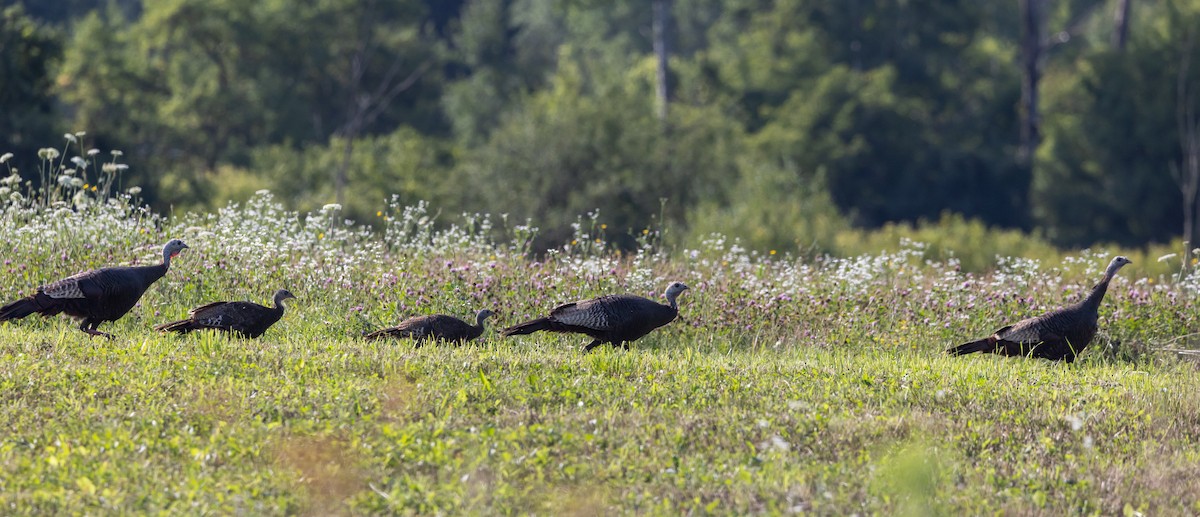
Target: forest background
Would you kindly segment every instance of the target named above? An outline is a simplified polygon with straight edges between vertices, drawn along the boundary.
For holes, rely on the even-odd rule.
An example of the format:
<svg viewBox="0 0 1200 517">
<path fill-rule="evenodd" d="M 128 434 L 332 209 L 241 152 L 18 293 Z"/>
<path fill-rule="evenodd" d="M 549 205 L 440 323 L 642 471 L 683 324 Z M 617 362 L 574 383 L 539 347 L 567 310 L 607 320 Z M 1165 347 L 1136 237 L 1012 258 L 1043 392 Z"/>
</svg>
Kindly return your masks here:
<svg viewBox="0 0 1200 517">
<path fill-rule="evenodd" d="M 0 23 L 0 152 L 13 152 L 6 165 L 34 184 L 46 180 L 38 151 L 77 131 L 86 131 L 83 148 L 118 149 L 129 166 L 120 179 L 158 211 L 208 210 L 267 188 L 289 207 L 303 212 L 338 202 L 348 218 L 370 224 L 385 207 L 427 202 L 440 221 L 455 224 L 463 213 L 503 214 L 504 223 L 539 226 L 539 246 L 557 246 L 578 233 L 570 225 L 590 217 L 616 246 L 631 246 L 646 227 L 664 228 L 676 243 L 696 242 L 715 232 L 733 236 L 752 249 L 801 254 L 849 254 L 905 235 L 963 246 L 1006 246 L 1005 255 L 1106 244 L 1130 247 L 1196 242 L 1200 166 L 1200 0 L 909 0 L 155 0 L 7 0 Z"/>
</svg>

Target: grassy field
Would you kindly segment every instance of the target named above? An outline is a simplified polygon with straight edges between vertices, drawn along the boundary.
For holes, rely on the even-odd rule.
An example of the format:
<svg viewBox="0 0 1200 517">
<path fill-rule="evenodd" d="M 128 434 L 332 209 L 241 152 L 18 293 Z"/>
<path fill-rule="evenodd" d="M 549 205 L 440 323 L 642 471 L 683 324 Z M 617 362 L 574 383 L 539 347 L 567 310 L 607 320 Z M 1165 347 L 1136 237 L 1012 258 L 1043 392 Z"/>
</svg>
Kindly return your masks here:
<svg viewBox="0 0 1200 517">
<path fill-rule="evenodd" d="M 333 205 L 316 214 L 289 214 L 264 194 L 215 213 L 159 217 L 122 202 L 43 206 L 15 200 L 0 211 L 0 238 L 13 245 L 0 266 L 0 290 L 6 302 L 69 273 L 104 265 L 153 262 L 166 239 L 182 238 L 191 246 L 124 320 L 100 327 L 118 338 L 92 340 L 65 318 L 31 318 L 0 326 L 0 506 L 5 514 L 136 513 L 231 514 L 771 514 L 1200 514 L 1200 382 L 1188 348 L 1196 348 L 1198 275 L 1143 277 L 1136 263 L 1115 280 L 1101 313 L 1101 333 L 1075 365 L 988 357 L 947 358 L 942 349 L 1085 295 L 1110 257 L 1084 252 L 1053 265 L 1003 257 L 987 275 L 963 272 L 954 261 L 930 262 L 920 244 L 906 243 L 899 252 L 810 261 L 750 252 L 716 236 L 699 249 L 662 251 L 655 231 L 645 231 L 643 249 L 622 255 L 608 250 L 602 220 L 581 220 L 574 244 L 535 261 L 524 258 L 533 228 L 480 216 L 464 227 L 437 230 L 421 207 L 382 209 L 375 233 L 343 223 Z M 479 343 L 458 347 L 362 341 L 360 333 L 417 314 L 440 312 L 466 317 L 484 306 L 499 312 L 493 326 L 513 324 L 569 300 L 616 291 L 656 295 L 672 279 L 693 286 L 681 300 L 681 319 L 636 343 L 632 349 L 579 354 L 584 337 L 548 335 L 501 339 L 492 328 Z M 283 286 L 299 295 L 282 321 L 257 341 L 215 335 L 161 336 L 149 329 L 209 300 L 266 298 Z"/>
</svg>

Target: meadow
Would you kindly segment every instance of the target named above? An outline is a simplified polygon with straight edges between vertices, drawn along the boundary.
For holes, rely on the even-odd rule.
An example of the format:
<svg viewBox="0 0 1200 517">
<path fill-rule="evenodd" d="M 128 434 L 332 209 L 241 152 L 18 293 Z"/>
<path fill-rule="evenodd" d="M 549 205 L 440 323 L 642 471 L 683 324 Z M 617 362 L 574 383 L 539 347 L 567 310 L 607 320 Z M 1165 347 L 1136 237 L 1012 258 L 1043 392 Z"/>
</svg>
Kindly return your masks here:
<svg viewBox="0 0 1200 517">
<path fill-rule="evenodd" d="M 949 358 L 941 351 L 1011 322 L 1084 297 L 1111 256 L 1086 250 L 1053 262 L 1000 256 L 989 272 L 968 272 L 952 258 L 934 258 L 920 242 L 902 242 L 895 251 L 844 257 L 805 258 L 743 249 L 736 240 L 715 235 L 694 250 L 663 245 L 662 229 L 646 228 L 636 251 L 618 253 L 608 244 L 601 214 L 579 219 L 572 244 L 530 258 L 535 227 L 498 216 L 470 215 L 459 225 L 442 224 L 425 206 L 382 205 L 373 228 L 347 222 L 334 205 L 306 214 L 286 211 L 267 191 L 214 212 L 161 215 L 140 207 L 136 189 L 120 190 L 113 180 L 94 186 L 66 174 L 47 195 L 32 196 L 9 179 L 0 190 L 0 238 L 5 241 L 0 289 L 5 302 L 30 293 L 38 285 L 88 268 L 158 261 L 161 243 L 179 237 L 191 245 L 124 319 L 101 327 L 116 339 L 91 339 L 64 317 L 33 317 L 0 326 L 0 501 L 4 514 L 645 514 L 934 514 L 1159 515 L 1200 513 L 1200 403 L 1195 348 L 1200 277 L 1169 256 L 1156 265 L 1175 272 L 1154 274 L 1134 263 L 1115 280 L 1101 311 L 1101 332 L 1076 364 L 982 356 Z M 494 330 L 543 313 L 560 302 L 625 291 L 655 298 L 672 279 L 693 287 L 681 300 L 681 319 L 622 350 L 579 351 L 585 336 L 539 335 L 501 339 Z M 210 300 L 248 299 L 264 303 L 278 287 L 297 294 L 282 321 L 257 341 L 212 334 L 160 335 L 150 329 Z M 481 340 L 461 347 L 363 341 L 360 334 L 412 315 L 439 312 L 466 317 L 485 306 L 499 313 Z"/>
</svg>

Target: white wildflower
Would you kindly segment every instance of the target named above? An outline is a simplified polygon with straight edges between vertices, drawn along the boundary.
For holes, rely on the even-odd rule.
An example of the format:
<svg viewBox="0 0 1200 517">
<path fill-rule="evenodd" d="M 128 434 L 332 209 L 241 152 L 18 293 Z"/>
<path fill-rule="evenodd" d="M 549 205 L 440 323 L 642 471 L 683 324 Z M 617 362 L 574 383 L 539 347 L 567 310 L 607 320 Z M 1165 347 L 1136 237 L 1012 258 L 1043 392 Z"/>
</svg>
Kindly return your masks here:
<svg viewBox="0 0 1200 517">
<path fill-rule="evenodd" d="M 83 179 L 79 178 L 72 177 L 70 180 L 70 185 L 73 187 L 77 188 L 81 187 L 85 184 L 84 183 Z"/>
<path fill-rule="evenodd" d="M 73 176 L 77 173 L 76 169 L 72 168 L 68 169 L 65 169 L 63 172 L 64 174 L 69 176 Z"/>
<path fill-rule="evenodd" d="M 79 131 L 75 133 L 76 138 L 77 137 L 80 138 L 84 137 L 87 133 L 83 131 Z"/>
<path fill-rule="evenodd" d="M 88 164 L 84 158 L 78 156 L 74 156 L 76 157 L 71 158 L 71 162 L 75 164 L 78 168 L 82 169 L 86 169 Z"/>
<path fill-rule="evenodd" d="M 331 203 L 323 206 L 322 209 L 323 212 L 338 211 L 342 209 L 342 205 L 335 203 Z"/>
<path fill-rule="evenodd" d="M 64 134 L 65 139 L 73 143 L 77 143 L 77 137 L 73 134 L 69 133 L 65 133 L 67 134 Z"/>
<path fill-rule="evenodd" d="M 770 439 L 771 446 L 776 450 L 780 451 L 785 452 L 790 450 L 790 444 L 779 435 L 775 434 Z"/>
<path fill-rule="evenodd" d="M 133 196 L 135 196 L 141 193 L 142 192 L 142 188 L 138 186 L 134 186 L 127 189 L 127 193 Z"/>
<path fill-rule="evenodd" d="M 125 153 L 119 150 L 111 150 L 110 153 L 112 156 L 117 157 L 121 156 Z"/>
<path fill-rule="evenodd" d="M 117 164 L 111 163 L 103 163 L 102 166 L 102 172 L 108 174 L 115 174 L 117 171 Z"/>
<path fill-rule="evenodd" d="M 1178 255 L 1175 253 L 1170 253 L 1165 255 L 1161 256 L 1157 259 L 1158 262 L 1162 262 L 1173 259 Z"/>
<path fill-rule="evenodd" d="M 98 155 L 100 152 L 100 150 L 93 148 L 88 150 L 86 154 L 90 157 Z"/>
<path fill-rule="evenodd" d="M 60 175 L 57 179 L 58 184 L 62 186 L 69 186 L 72 178 L 68 175 Z"/>
<path fill-rule="evenodd" d="M 1072 431 L 1078 431 L 1082 428 L 1083 424 L 1082 419 L 1074 415 L 1070 415 L 1066 417 Z"/>
<path fill-rule="evenodd" d="M 7 153 L 2 154 L 4 155 L 0 155 L 0 164 L 2 164 L 8 161 L 15 156 L 10 152 Z"/>
<path fill-rule="evenodd" d="M 43 148 L 38 150 L 38 156 L 43 160 L 53 160 L 57 159 L 60 155 L 59 151 L 54 148 Z"/>
</svg>

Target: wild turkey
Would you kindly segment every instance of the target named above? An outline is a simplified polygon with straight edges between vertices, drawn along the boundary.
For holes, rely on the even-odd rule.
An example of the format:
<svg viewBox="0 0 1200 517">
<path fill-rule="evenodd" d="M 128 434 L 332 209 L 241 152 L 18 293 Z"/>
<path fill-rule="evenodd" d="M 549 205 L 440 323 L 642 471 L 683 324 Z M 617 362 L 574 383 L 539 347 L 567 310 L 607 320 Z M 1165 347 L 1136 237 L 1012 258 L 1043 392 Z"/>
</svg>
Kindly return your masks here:
<svg viewBox="0 0 1200 517">
<path fill-rule="evenodd" d="M 291 292 L 285 289 L 279 289 L 274 296 L 274 307 L 269 307 L 247 301 L 215 302 L 200 306 L 190 310 L 188 318 L 154 327 L 157 331 L 185 333 L 197 330 L 209 329 L 222 331 L 248 338 L 256 338 L 260 336 L 283 316 L 284 310 L 283 300 L 296 298 Z"/>
<path fill-rule="evenodd" d="M 23 318 L 34 313 L 50 316 L 62 313 L 83 319 L 78 328 L 88 334 L 111 338 L 112 336 L 96 329 L 103 322 L 117 320 L 127 313 L 138 301 L 150 285 L 162 277 L 168 271 L 171 259 L 189 247 L 177 238 L 163 245 L 163 262 L 158 265 L 130 267 L 111 267 L 80 273 L 39 287 L 35 294 L 18 300 L 0 308 L 0 322 Z"/>
<path fill-rule="evenodd" d="M 1131 263 L 1125 256 L 1117 256 L 1110 263 L 1103 278 L 1092 290 L 1088 297 L 1079 302 L 1034 318 L 1029 318 L 1002 328 L 989 337 L 948 349 L 947 353 L 956 356 L 977 352 L 993 353 L 1006 356 L 1029 356 L 1054 360 L 1064 360 L 1069 363 L 1090 343 L 1098 329 L 1098 309 L 1110 282 L 1121 267 Z"/>
<path fill-rule="evenodd" d="M 365 335 L 365 339 L 378 339 L 387 337 L 398 338 L 410 338 L 416 341 L 417 346 L 430 339 L 451 342 L 462 342 L 475 339 L 483 333 L 484 327 L 484 321 L 495 313 L 487 308 L 477 312 L 475 326 L 455 317 L 441 314 L 412 317 L 395 326 L 379 330 Z"/>
<path fill-rule="evenodd" d="M 628 349 L 628 343 L 636 340 L 652 331 L 673 321 L 678 315 L 677 297 L 689 286 L 675 281 L 666 288 L 664 296 L 669 304 L 665 305 L 639 296 L 629 295 L 607 295 L 592 299 L 564 304 L 553 309 L 548 317 L 539 318 L 504 329 L 502 335 L 507 336 L 527 334 L 543 331 L 586 334 L 594 339 L 583 348 L 586 353 L 602 343 L 608 343 Z"/>
</svg>

